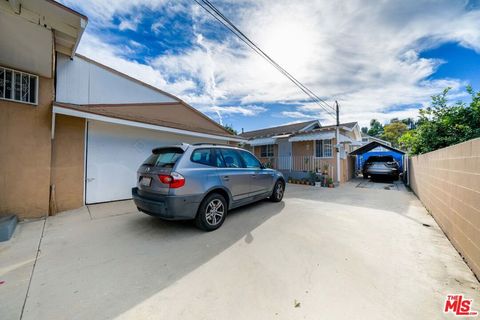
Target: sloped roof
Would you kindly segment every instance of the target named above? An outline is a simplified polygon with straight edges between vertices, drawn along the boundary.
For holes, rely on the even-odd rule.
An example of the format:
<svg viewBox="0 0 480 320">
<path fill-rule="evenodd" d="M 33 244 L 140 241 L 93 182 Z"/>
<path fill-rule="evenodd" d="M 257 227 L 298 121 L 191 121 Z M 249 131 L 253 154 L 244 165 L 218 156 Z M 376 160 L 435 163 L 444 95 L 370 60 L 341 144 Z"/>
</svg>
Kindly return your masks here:
<svg viewBox="0 0 480 320">
<path fill-rule="evenodd" d="M 353 129 L 358 123 L 359 122 L 349 122 L 345 123 L 340 123 L 340 127 L 345 127 L 349 129 Z M 337 126 L 334 124 L 332 125 L 323 126 L 319 129 L 323 129 L 334 128 Z"/>
<path fill-rule="evenodd" d="M 306 135 L 318 132 L 331 130 L 336 128 L 336 125 L 330 125 L 326 126 L 322 126 L 319 128 L 302 132 L 295 133 L 294 135 L 297 136 Z M 357 123 L 358 122 L 351 122 L 347 123 L 340 123 L 340 129 L 345 128 L 350 129 L 354 128 Z"/>
<path fill-rule="evenodd" d="M 231 134 L 221 126 L 200 112 L 182 102 L 166 103 L 149 103 L 127 104 L 92 104 L 82 105 L 58 102 L 54 102 L 55 106 L 108 117 L 167 127 L 171 128 L 187 130 L 195 132 L 212 134 L 235 138 L 236 136 Z"/>
<path fill-rule="evenodd" d="M 310 121 L 302 122 L 279 126 L 251 131 L 240 134 L 242 137 L 250 139 L 250 138 L 267 137 L 274 136 L 282 134 L 289 134 L 297 132 L 311 124 L 319 121 L 317 120 L 312 120 Z"/>
<path fill-rule="evenodd" d="M 405 152 L 380 142 L 376 141 L 373 141 L 357 149 L 350 153 L 350 155 L 360 155 L 370 151 L 375 148 L 378 147 L 382 147 L 401 154 L 405 154 Z"/>
</svg>

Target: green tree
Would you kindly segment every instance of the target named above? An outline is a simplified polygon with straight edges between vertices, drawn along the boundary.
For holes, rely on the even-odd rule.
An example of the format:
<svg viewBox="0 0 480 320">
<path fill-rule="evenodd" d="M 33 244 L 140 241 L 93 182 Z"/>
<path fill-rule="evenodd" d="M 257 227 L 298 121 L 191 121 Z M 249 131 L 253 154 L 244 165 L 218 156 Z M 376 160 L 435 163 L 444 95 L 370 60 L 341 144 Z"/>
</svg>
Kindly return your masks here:
<svg viewBox="0 0 480 320">
<path fill-rule="evenodd" d="M 230 125 L 226 124 L 227 125 L 223 125 L 224 128 L 231 133 L 231 134 L 236 135 L 238 134 L 237 129 L 236 131 L 230 123 Z"/>
<path fill-rule="evenodd" d="M 409 130 L 417 128 L 416 127 L 416 123 L 414 119 L 410 117 L 409 118 L 403 119 L 400 121 L 402 122 L 407 125 L 407 126 Z"/>
<path fill-rule="evenodd" d="M 384 131 L 382 135 L 382 139 L 391 142 L 394 147 L 398 147 L 399 145 L 399 139 L 408 129 L 407 125 L 405 123 L 401 122 L 397 119 L 396 121 L 391 121 L 391 123 L 387 125 L 384 126 Z"/>
<path fill-rule="evenodd" d="M 368 127 L 362 127 L 361 130 L 362 133 L 367 134 L 368 134 L 368 129 L 369 131 Z"/>
<path fill-rule="evenodd" d="M 383 126 L 378 120 L 374 119 L 373 118 L 370 122 L 370 128 L 367 133 L 369 135 L 375 137 L 379 137 L 383 134 L 383 130 L 384 130 Z"/>
<path fill-rule="evenodd" d="M 448 105 L 447 95 L 450 88 L 445 89 L 441 94 L 432 96 L 431 106 L 419 110 L 420 117 L 416 129 L 406 132 L 399 140 L 400 144 L 409 150 L 410 154 L 419 154 L 429 152 L 478 137 L 480 137 L 480 92 L 475 93 L 470 86 L 466 89 L 471 96 L 472 100 L 468 105 L 463 102 L 458 102 L 452 105 Z"/>
</svg>

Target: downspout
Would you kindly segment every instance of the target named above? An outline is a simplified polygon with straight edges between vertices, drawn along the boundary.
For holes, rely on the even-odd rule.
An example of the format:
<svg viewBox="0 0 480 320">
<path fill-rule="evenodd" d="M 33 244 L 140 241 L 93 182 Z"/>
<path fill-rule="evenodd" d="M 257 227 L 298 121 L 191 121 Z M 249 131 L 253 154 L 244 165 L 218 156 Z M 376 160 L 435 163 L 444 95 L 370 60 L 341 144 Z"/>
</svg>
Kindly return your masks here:
<svg viewBox="0 0 480 320">
<path fill-rule="evenodd" d="M 336 163 L 337 169 L 336 167 L 337 183 L 340 183 L 340 171 L 341 173 L 340 166 L 340 137 L 339 124 L 340 126 L 339 119 L 339 106 L 337 101 L 335 101 L 336 105 L 336 151 L 337 151 L 336 158 Z"/>
<path fill-rule="evenodd" d="M 55 167 L 55 125 L 56 119 L 55 114 L 53 111 L 53 103 L 56 99 L 56 87 L 57 83 L 56 79 L 57 67 L 57 56 L 55 46 L 55 38 L 53 32 L 52 33 L 53 42 L 52 49 L 52 56 L 53 60 L 52 69 L 52 75 L 54 84 L 53 87 L 52 103 L 51 110 L 52 115 L 51 132 L 51 137 L 50 144 L 51 150 L 50 161 L 50 165 L 49 202 L 49 206 L 48 215 L 55 215 L 57 210 L 56 203 L 56 196 L 54 179 Z"/>
</svg>

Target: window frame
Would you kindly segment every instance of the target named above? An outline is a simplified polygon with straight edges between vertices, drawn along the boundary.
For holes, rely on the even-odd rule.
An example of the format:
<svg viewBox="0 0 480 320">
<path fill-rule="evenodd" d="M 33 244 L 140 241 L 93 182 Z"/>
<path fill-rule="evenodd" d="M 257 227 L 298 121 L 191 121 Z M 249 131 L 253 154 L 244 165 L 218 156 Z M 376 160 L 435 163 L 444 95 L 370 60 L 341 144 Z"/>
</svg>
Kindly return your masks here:
<svg viewBox="0 0 480 320">
<path fill-rule="evenodd" d="M 260 169 L 262 168 L 262 164 L 256 156 L 251 153 L 245 150 L 237 150 L 238 154 L 239 153 L 242 160 L 244 164 L 245 168 L 250 169 Z M 248 167 L 248 165 L 246 161 L 243 156 L 243 154 L 248 154 L 248 155 L 253 157 L 256 161 L 258 165 L 259 166 L 253 167 Z"/>
<path fill-rule="evenodd" d="M 242 169 L 247 169 L 245 161 L 244 162 L 243 158 L 238 150 L 231 148 L 217 148 L 217 151 L 220 156 L 221 156 L 222 160 L 224 166 L 220 168 L 227 169 L 237 169 L 235 170 Z M 237 154 L 237 155 L 239 158 L 242 166 L 237 168 L 233 167 L 227 167 L 224 155 L 222 151 L 224 150 L 230 150 Z"/>
<path fill-rule="evenodd" d="M 267 158 L 274 157 L 274 144 L 269 144 L 265 145 L 261 145 L 260 148 L 260 157 L 263 158 Z M 263 153 L 263 150 L 264 146 L 266 148 L 265 151 L 267 152 Z M 271 147 L 271 153 L 268 151 L 269 147 Z"/>
<path fill-rule="evenodd" d="M 194 163 L 200 164 L 202 165 L 216 168 L 217 166 L 214 165 L 213 160 L 214 153 L 215 151 L 211 148 L 198 148 L 194 150 L 193 150 L 191 155 L 190 156 L 190 161 Z M 193 154 L 194 156 L 195 152 L 202 151 L 206 150 L 210 151 L 210 162 L 208 163 L 201 162 L 193 160 Z"/>
<path fill-rule="evenodd" d="M 313 154 L 314 152 L 314 157 L 319 158 L 326 159 L 333 158 L 333 139 L 323 139 L 319 140 L 314 140 L 314 147 Z M 318 156 L 317 153 L 317 145 L 319 142 L 320 140 L 322 143 L 322 150 L 321 156 Z M 331 151 L 329 156 L 325 156 L 327 150 Z M 330 143 L 325 143 L 328 141 Z"/>
<path fill-rule="evenodd" d="M 38 105 L 39 87 L 39 76 L 37 75 L 15 69 L 10 68 L 0 65 L 0 69 L 3 70 L 3 79 L 1 79 L 3 82 L 3 88 L 2 95 L 0 95 L 0 100 L 2 100 L 20 103 L 32 105 L 36 106 Z M 21 101 L 22 94 L 22 90 L 23 80 L 22 82 L 24 76 L 27 76 L 29 86 L 32 78 L 35 79 L 35 95 L 34 102 L 26 101 Z M 10 98 L 5 97 L 6 91 L 6 75 L 7 71 L 11 71 L 11 87 Z M 16 75 L 20 75 L 20 100 L 15 99 L 16 85 L 15 81 Z"/>
</svg>

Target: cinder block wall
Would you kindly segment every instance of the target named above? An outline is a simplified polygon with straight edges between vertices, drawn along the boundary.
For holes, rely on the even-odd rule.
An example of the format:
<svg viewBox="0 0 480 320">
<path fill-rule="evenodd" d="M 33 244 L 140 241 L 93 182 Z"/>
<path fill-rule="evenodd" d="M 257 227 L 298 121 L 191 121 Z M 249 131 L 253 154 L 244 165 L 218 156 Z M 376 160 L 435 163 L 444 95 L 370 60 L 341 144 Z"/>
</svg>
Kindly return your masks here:
<svg viewBox="0 0 480 320">
<path fill-rule="evenodd" d="M 409 161 L 410 175 L 410 186 L 435 219 L 455 247 L 462 255 L 477 277 L 480 277 L 480 138 L 479 138 L 422 155 L 412 157 Z"/>
</svg>

